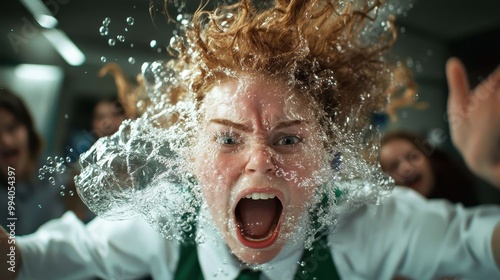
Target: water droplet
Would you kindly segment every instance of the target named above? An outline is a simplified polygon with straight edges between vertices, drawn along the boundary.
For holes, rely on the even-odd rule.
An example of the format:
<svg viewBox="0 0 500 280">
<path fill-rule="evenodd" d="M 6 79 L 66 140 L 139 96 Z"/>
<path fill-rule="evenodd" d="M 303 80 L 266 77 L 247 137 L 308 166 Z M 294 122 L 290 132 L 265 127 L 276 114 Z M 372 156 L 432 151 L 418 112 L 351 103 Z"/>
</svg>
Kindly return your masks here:
<svg viewBox="0 0 500 280">
<path fill-rule="evenodd" d="M 103 21 L 103 26 L 108 26 L 110 24 L 111 20 L 109 17 L 106 17 Z"/>
<path fill-rule="evenodd" d="M 40 208 L 41 210 L 42 206 L 41 203 L 40 205 L 39 203 L 38 208 Z"/>
<path fill-rule="evenodd" d="M 127 32 L 129 31 L 128 28 L 124 28 L 124 31 Z"/>
<path fill-rule="evenodd" d="M 62 189 L 60 190 L 65 190 L 66 187 L 63 185 L 62 184 L 60 188 Z"/>
<path fill-rule="evenodd" d="M 406 65 L 411 68 L 415 65 L 414 64 L 413 58 L 409 57 L 406 59 Z"/>
<path fill-rule="evenodd" d="M 178 14 L 176 18 L 177 21 L 181 21 L 183 19 L 183 15 L 182 14 Z"/>
<path fill-rule="evenodd" d="M 162 48 L 157 48 L 157 52 L 160 53 L 162 52 Z"/>
<path fill-rule="evenodd" d="M 61 191 L 60 194 L 60 196 L 65 196 L 65 192 Z"/>
<path fill-rule="evenodd" d="M 134 26 L 135 21 L 133 17 L 127 17 L 126 21 L 128 25 L 132 26 L 133 24 Z"/>
<path fill-rule="evenodd" d="M 307 17 L 305 18 L 311 19 L 312 18 L 312 14 L 310 12 L 306 12 L 305 16 Z"/>
<path fill-rule="evenodd" d="M 403 33 L 407 32 L 406 31 L 406 29 L 404 26 L 400 28 L 400 32 Z"/>
<path fill-rule="evenodd" d="M 43 180 L 44 178 L 44 176 L 43 175 L 39 175 L 38 178 L 39 180 Z"/>
<path fill-rule="evenodd" d="M 111 39 L 108 40 L 108 44 L 111 46 L 114 46 L 116 44 L 116 40 L 111 38 Z"/>
<path fill-rule="evenodd" d="M 104 56 L 101 57 L 101 62 L 103 62 L 103 63 L 107 61 L 106 57 Z"/>
<path fill-rule="evenodd" d="M 53 164 L 53 160 L 52 157 L 47 157 L 47 163 L 49 164 Z"/>
<path fill-rule="evenodd" d="M 74 196 L 74 191 L 72 190 L 69 191 L 70 196 Z"/>
<path fill-rule="evenodd" d="M 133 42 L 132 44 L 131 42 L 130 47 L 133 48 L 134 46 Z"/>
<path fill-rule="evenodd" d="M 65 114 L 64 117 L 66 119 L 70 118 L 69 117 L 68 114 Z"/>
<path fill-rule="evenodd" d="M 121 35 L 117 35 L 117 39 L 121 42 L 124 42 L 125 40 L 125 36 Z"/>
<path fill-rule="evenodd" d="M 69 156 L 67 157 L 66 158 L 66 162 L 69 162 L 67 163 L 71 162 L 71 158 Z M 73 152 L 72 148 L 71 150 L 70 148 L 70 152 Z"/>
<path fill-rule="evenodd" d="M 156 47 L 157 43 L 157 41 L 155 40 L 151 40 L 150 45 L 151 49 L 152 48 Z"/>
<path fill-rule="evenodd" d="M 59 162 L 56 167 L 56 171 L 61 174 L 63 174 L 66 170 L 66 165 L 62 163 Z"/>
<path fill-rule="evenodd" d="M 55 181 L 54 177 L 49 177 L 49 179 L 48 179 L 51 185 L 55 185 Z"/>
<path fill-rule="evenodd" d="M 101 26 L 99 30 L 101 36 L 107 36 L 109 34 L 109 30 L 107 26 Z"/>
<path fill-rule="evenodd" d="M 136 61 L 134 57 L 129 57 L 128 62 L 131 64 L 135 64 Z"/>
<path fill-rule="evenodd" d="M 69 148 L 71 149 L 68 151 L 73 152 L 73 148 Z"/>
</svg>

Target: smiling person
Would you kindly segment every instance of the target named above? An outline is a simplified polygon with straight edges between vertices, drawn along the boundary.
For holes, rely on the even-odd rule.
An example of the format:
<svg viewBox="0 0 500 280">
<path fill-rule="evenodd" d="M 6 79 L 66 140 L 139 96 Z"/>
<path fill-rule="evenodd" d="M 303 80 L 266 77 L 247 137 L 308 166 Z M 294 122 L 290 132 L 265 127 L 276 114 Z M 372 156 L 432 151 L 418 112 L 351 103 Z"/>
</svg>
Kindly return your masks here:
<svg viewBox="0 0 500 280">
<path fill-rule="evenodd" d="M 41 182 L 38 178 L 37 170 L 40 153 L 43 145 L 41 137 L 37 133 L 30 113 L 23 100 L 6 88 L 0 88 L 0 190 L 1 194 L 0 201 L 3 207 L 0 211 L 0 224 L 5 227 L 10 222 L 6 219 L 10 217 L 8 209 L 8 193 L 11 186 L 7 183 L 12 181 L 15 188 L 14 200 L 15 204 L 14 218 L 17 218 L 15 232 L 20 235 L 32 233 L 41 225 L 51 219 L 59 217 L 64 213 L 64 207 L 58 190 L 49 184 L 47 180 Z M 9 167 L 14 173 L 9 174 Z"/>
<path fill-rule="evenodd" d="M 461 166 L 457 160 L 438 148 L 431 147 L 424 138 L 414 133 L 403 131 L 390 131 L 384 135 L 381 141 L 380 162 L 382 169 L 390 175 L 395 181 L 396 185 L 412 188 L 426 198 L 437 199 L 446 199 L 454 203 L 461 203 L 467 207 L 477 205 L 476 196 L 474 189 L 473 176 L 467 168 Z"/>
<path fill-rule="evenodd" d="M 468 209 L 441 201 L 427 201 L 408 188 L 392 188 L 375 163 L 363 157 L 372 145 L 357 146 L 367 135 L 372 112 L 383 110 L 390 94 L 387 89 L 405 85 L 405 80 L 393 80 L 398 64 L 384 58 L 394 39 L 392 17 L 383 18 L 383 4 L 378 1 L 276 1 L 257 8 L 249 1 L 219 6 L 213 13 L 199 10 L 183 28 L 183 36 L 173 39 L 172 52 L 178 56 L 167 63 L 163 73 L 158 63 L 144 67 L 161 74 L 152 78 L 146 70 L 144 77 L 145 86 L 150 92 L 150 108 L 139 119 L 125 122 L 114 136 L 100 139 L 81 159 L 82 173 L 75 180 L 82 198 L 99 216 L 116 218 L 130 212 L 137 214 L 132 220 L 110 221 L 98 217 L 85 226 L 71 213 L 45 225 L 35 234 L 18 238 L 16 247 L 23 261 L 15 266 L 20 279 L 83 279 L 96 276 L 108 279 L 138 278 L 149 274 L 155 279 L 253 279 L 318 279 L 391 279 L 395 274 L 420 280 L 453 275 L 485 280 L 500 276 L 500 210 L 497 206 Z M 488 142 L 479 151 L 460 138 L 460 148 L 476 171 L 500 188 L 497 156 L 499 147 Z M 454 114 L 469 92 L 463 80 L 464 70 L 451 59 L 448 71 Z M 466 138 L 474 117 L 485 118 L 476 114 L 458 114 L 463 122 L 453 131 Z M 491 85 L 500 75 L 498 70 L 479 90 L 493 88 L 490 98 L 498 101 L 499 87 Z M 488 109 L 489 128 L 499 127 L 498 113 Z M 483 127 L 479 133 L 497 143 L 500 136 Z M 330 163 L 339 150 L 343 153 L 338 168 L 333 170 Z M 17 276 L 4 268 L 2 278 Z M 378 15 L 387 28 L 379 29 Z M 486 164 L 476 159 L 487 156 Z M 166 83 L 151 86 L 150 81 Z M 8 239 L 5 232 L 0 246 Z M 481 106 L 493 106 L 488 101 Z"/>
</svg>

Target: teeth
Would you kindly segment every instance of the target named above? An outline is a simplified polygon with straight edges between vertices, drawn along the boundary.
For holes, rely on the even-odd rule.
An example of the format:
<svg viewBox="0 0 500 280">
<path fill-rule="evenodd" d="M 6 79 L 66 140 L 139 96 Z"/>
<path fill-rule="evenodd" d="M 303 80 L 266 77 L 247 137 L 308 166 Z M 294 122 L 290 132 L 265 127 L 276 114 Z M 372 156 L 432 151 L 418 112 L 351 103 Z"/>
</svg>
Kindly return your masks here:
<svg viewBox="0 0 500 280">
<path fill-rule="evenodd" d="M 261 199 L 265 200 L 269 199 L 273 199 L 275 196 L 274 194 L 264 193 L 253 193 L 245 196 L 245 198 L 250 199 L 257 200 Z"/>
</svg>

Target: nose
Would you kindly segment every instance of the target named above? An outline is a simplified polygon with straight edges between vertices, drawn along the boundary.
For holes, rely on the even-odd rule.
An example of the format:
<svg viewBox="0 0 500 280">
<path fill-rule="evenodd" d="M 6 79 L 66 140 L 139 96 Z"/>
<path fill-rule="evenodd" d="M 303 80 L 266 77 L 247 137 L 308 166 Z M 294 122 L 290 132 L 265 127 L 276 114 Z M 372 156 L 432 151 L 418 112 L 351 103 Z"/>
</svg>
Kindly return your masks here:
<svg viewBox="0 0 500 280">
<path fill-rule="evenodd" d="M 404 159 L 400 161 L 398 168 L 398 172 L 400 176 L 405 177 L 406 177 L 412 174 L 414 170 L 415 169 L 411 163 L 410 163 L 405 159 Z"/>
<path fill-rule="evenodd" d="M 275 172 L 276 168 L 272 159 L 272 157 L 269 151 L 262 147 L 261 147 L 254 150 L 251 154 L 247 164 L 244 171 L 251 173 L 268 173 L 270 174 Z"/>
</svg>

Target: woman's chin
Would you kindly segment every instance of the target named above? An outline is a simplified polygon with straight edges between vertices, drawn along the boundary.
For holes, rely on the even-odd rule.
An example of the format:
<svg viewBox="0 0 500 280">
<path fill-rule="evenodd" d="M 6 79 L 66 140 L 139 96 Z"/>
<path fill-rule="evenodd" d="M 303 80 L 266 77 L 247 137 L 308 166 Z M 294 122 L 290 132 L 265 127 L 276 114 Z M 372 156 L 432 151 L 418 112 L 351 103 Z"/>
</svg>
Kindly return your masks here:
<svg viewBox="0 0 500 280">
<path fill-rule="evenodd" d="M 250 248 L 244 245 L 237 239 L 231 238 L 230 242 L 227 242 L 232 253 L 234 255 L 240 260 L 245 263 L 255 265 L 266 263 L 270 261 L 276 257 L 280 252 L 283 246 L 278 242 L 268 247 L 264 248 L 254 249 L 256 248 Z"/>
</svg>

